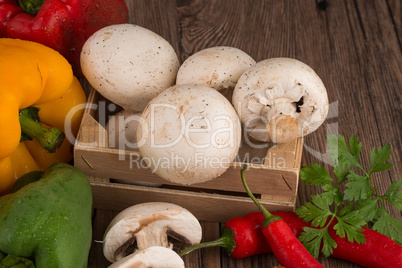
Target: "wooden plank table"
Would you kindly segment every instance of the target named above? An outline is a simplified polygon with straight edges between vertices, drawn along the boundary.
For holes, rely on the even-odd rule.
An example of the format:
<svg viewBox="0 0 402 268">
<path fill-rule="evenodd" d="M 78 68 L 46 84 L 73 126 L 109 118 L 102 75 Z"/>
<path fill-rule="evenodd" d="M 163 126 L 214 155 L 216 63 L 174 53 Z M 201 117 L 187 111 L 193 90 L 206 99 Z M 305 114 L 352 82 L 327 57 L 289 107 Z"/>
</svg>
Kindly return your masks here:
<svg viewBox="0 0 402 268">
<path fill-rule="evenodd" d="M 383 172 L 373 177 L 373 185 L 383 193 L 395 179 L 402 178 L 401 152 L 402 106 L 400 97 L 402 88 L 401 27 L 401 1 L 395 0 L 332 0 L 252 0 L 248 1 L 232 0 L 127 0 L 130 11 L 130 22 L 147 28 L 157 33 L 169 41 L 177 52 L 181 61 L 185 60 L 188 56 L 204 48 L 221 45 L 232 46 L 241 49 L 258 61 L 273 57 L 293 57 L 310 65 L 322 79 L 327 88 L 331 105 L 329 116 L 325 124 L 312 134 L 306 137 L 302 159 L 302 164 L 317 162 L 329 169 L 322 156 L 325 151 L 325 135 L 337 133 L 349 137 L 354 133 L 363 144 L 362 156 L 364 165 L 369 165 L 369 153 L 372 148 L 390 143 L 393 147 L 391 161 L 394 165 L 389 172 Z M 196 251 L 184 257 L 186 267 L 275 267 L 278 263 L 272 253 L 237 260 L 230 258 L 220 247 Z M 90 252 L 89 267 L 107 267 L 110 263 L 103 257 L 101 240 L 108 224 L 118 212 L 95 209 L 93 216 L 93 245 Z M 204 232 L 203 241 L 209 241 L 219 237 L 222 223 L 201 222 Z M 311 200 L 310 196 L 320 192 L 320 187 L 306 186 L 301 182 L 299 188 L 297 207 Z M 319 261 L 326 267 L 360 267 L 338 259 L 320 257 Z M 393 216 L 402 217 L 396 209 L 388 208 Z"/>
</svg>

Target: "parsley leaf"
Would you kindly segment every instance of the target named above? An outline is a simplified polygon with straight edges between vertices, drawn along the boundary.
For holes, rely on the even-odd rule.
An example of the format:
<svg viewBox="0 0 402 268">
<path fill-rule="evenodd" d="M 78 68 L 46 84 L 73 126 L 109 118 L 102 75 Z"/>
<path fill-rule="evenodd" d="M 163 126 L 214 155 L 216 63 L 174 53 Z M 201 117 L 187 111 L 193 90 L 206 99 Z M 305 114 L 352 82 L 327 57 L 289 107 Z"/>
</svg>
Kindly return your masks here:
<svg viewBox="0 0 402 268">
<path fill-rule="evenodd" d="M 360 163 L 359 158 L 360 153 L 362 146 L 362 144 L 358 142 L 356 137 L 352 136 L 349 140 L 351 149 L 349 151 L 349 148 L 344 137 L 340 135 L 338 137 L 333 135 L 328 137 L 328 141 L 329 153 L 331 155 L 331 159 L 337 159 L 336 163 L 343 161 L 349 168 L 353 167 L 357 167 L 363 169 Z"/>
<path fill-rule="evenodd" d="M 311 222 L 312 227 L 316 227 L 318 226 L 323 227 L 327 221 L 328 216 L 331 216 L 333 213 L 330 211 L 329 206 L 327 202 L 328 198 L 323 198 L 320 196 L 312 196 L 313 204 L 309 202 L 306 203 L 306 204 L 296 211 L 296 213 L 306 221 Z"/>
<path fill-rule="evenodd" d="M 349 140 L 350 152 L 350 153 L 353 157 L 355 160 L 357 164 L 356 166 L 360 166 L 360 163 L 359 158 L 362 147 L 362 145 L 354 135 L 352 135 Z M 344 152 L 347 153 L 349 152 Z"/>
<path fill-rule="evenodd" d="M 304 166 L 300 172 L 300 177 L 305 184 L 322 185 L 323 193 L 311 197 L 312 201 L 307 203 L 296 210 L 296 214 L 304 220 L 310 222 L 313 228 L 304 228 L 304 232 L 300 235 L 300 240 L 314 257 L 318 257 L 320 250 L 327 258 L 332 252 L 332 248 L 337 247 L 336 243 L 328 233 L 328 228 L 333 228 L 338 236 L 347 238 L 349 242 L 365 243 L 362 226 L 367 225 L 379 232 L 388 236 L 400 244 L 402 243 L 402 221 L 391 216 L 386 210 L 383 202 L 388 202 L 400 210 L 402 209 L 402 180 L 393 182 L 385 194 L 381 196 L 376 194 L 376 188 L 372 188 L 370 174 L 387 170 L 393 165 L 387 162 L 390 158 L 391 152 L 391 144 L 372 149 L 370 153 L 370 166 L 367 171 L 360 162 L 360 156 L 363 146 L 353 134 L 348 141 L 342 136 L 329 135 L 327 139 L 327 151 L 330 159 L 334 165 L 333 171 L 335 178 L 331 177 L 324 167 L 314 163 L 309 166 Z M 335 219 L 335 224 L 330 226 Z"/>
<path fill-rule="evenodd" d="M 338 184 L 340 184 L 347 179 L 348 174 L 350 173 L 349 168 L 350 170 L 350 165 L 349 167 L 348 163 L 344 162 L 340 161 L 337 166 L 334 167 L 334 173 L 339 181 Z"/>
<path fill-rule="evenodd" d="M 399 210 L 402 210 L 402 180 L 396 180 L 398 181 L 394 181 L 386 193 L 383 197 L 384 199 L 388 201 L 393 205 Z"/>
<path fill-rule="evenodd" d="M 353 171 L 351 171 L 347 177 L 349 180 L 349 182 L 345 184 L 347 188 L 344 193 L 344 199 L 347 200 L 355 200 L 364 199 L 368 198 L 372 196 L 371 189 L 371 184 L 369 179 L 365 176 L 361 176 L 357 174 Z"/>
<path fill-rule="evenodd" d="M 359 210 L 361 216 L 365 221 L 366 222 L 370 222 L 374 220 L 376 216 L 378 207 L 377 208 L 378 200 L 376 199 L 367 199 L 363 200 L 357 200 L 355 204 Z"/>
<path fill-rule="evenodd" d="M 333 196 L 334 198 L 335 203 L 337 206 L 343 203 L 343 196 L 341 192 L 340 192 L 338 187 L 327 184 L 328 185 L 323 185 L 322 188 L 323 188 L 325 192 L 321 195 L 326 195 Z"/>
<path fill-rule="evenodd" d="M 332 248 L 336 248 L 336 243 L 329 234 L 327 228 L 319 229 L 312 228 L 308 227 L 303 227 L 303 231 L 299 237 L 300 241 L 303 243 L 307 250 L 311 253 L 314 258 L 318 258 L 320 251 L 321 245 L 323 245 L 321 250 L 325 257 L 330 256 L 333 252 Z"/>
<path fill-rule="evenodd" d="M 400 220 L 393 218 L 384 208 L 380 208 L 380 214 L 379 218 L 375 223 L 372 228 L 377 231 L 385 235 L 386 235 L 395 241 L 400 244 L 402 243 L 402 223 Z"/>
<path fill-rule="evenodd" d="M 328 136 L 327 137 L 327 152 L 331 161 L 332 161 L 333 165 L 336 166 L 338 165 L 338 161 L 339 153 L 338 146 L 339 142 L 338 141 L 338 137 L 335 135 L 330 135 Z"/>
<path fill-rule="evenodd" d="M 345 237 L 345 234 L 349 242 L 351 242 L 355 241 L 358 243 L 365 243 L 365 239 L 363 233 L 362 235 L 363 229 L 362 227 L 361 229 L 361 225 L 365 224 L 365 222 L 361 216 L 359 215 L 359 211 L 354 211 L 352 212 L 347 214 L 341 217 L 338 217 L 338 221 L 334 226 L 333 228 L 338 231 L 335 233 L 341 237 Z"/>
<path fill-rule="evenodd" d="M 373 149 L 370 154 L 370 168 L 368 173 L 371 174 L 374 172 L 382 171 L 387 170 L 392 167 L 392 163 L 383 163 L 390 159 L 391 150 L 391 146 L 392 145 L 388 144 L 382 147 L 374 148 Z"/>
<path fill-rule="evenodd" d="M 316 163 L 314 163 L 310 165 L 312 166 L 307 166 L 300 171 L 300 178 L 301 176 L 303 181 L 304 180 L 306 184 L 310 183 L 314 185 L 324 185 L 334 181 L 332 179 L 325 168 Z"/>
</svg>

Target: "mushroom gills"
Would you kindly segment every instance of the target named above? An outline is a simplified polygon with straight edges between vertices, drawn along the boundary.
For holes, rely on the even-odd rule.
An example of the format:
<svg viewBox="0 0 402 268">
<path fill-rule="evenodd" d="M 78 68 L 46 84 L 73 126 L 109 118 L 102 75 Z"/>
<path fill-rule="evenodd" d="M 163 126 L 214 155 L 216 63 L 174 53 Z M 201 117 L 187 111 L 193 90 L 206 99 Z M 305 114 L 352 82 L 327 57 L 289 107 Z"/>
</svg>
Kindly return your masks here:
<svg viewBox="0 0 402 268">
<path fill-rule="evenodd" d="M 167 232 L 168 237 L 168 241 L 169 245 L 172 245 L 172 249 L 176 252 L 180 252 L 181 251 L 187 247 L 192 245 L 192 243 L 184 236 L 170 229 L 168 229 Z"/>
<path fill-rule="evenodd" d="M 128 255 L 132 254 L 132 253 L 137 251 L 137 245 L 135 236 L 133 236 L 119 247 L 116 250 L 114 254 L 114 258 L 117 260 L 119 260 Z"/>
<path fill-rule="evenodd" d="M 303 105 L 304 104 L 303 97 L 302 97 L 298 100 L 300 101 L 294 102 L 293 102 L 296 107 L 296 112 L 299 113 L 301 112 L 301 108 Z"/>
<path fill-rule="evenodd" d="M 185 248 L 192 245 L 192 243 L 184 236 L 170 229 L 169 228 L 166 232 L 168 239 L 169 248 L 176 252 L 180 252 L 181 251 Z M 116 260 L 119 260 L 133 253 L 138 251 L 138 246 L 136 242 L 137 241 L 135 236 L 132 236 L 131 238 L 124 243 L 118 248 L 117 249 L 114 254 Z"/>
</svg>

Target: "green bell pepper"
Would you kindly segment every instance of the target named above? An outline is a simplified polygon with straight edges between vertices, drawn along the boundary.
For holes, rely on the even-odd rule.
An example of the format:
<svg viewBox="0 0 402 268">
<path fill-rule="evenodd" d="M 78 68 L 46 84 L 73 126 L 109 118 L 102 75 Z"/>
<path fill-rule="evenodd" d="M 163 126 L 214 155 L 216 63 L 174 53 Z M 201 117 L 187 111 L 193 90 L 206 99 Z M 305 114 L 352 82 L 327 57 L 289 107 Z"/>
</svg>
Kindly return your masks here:
<svg viewBox="0 0 402 268">
<path fill-rule="evenodd" d="M 33 267 L 29 262 L 33 262 L 37 268 L 46 267 L 55 267 L 78 268 L 87 266 L 89 252 L 91 244 L 92 234 L 91 212 L 92 208 L 92 191 L 88 180 L 84 173 L 69 164 L 58 163 L 49 167 L 40 179 L 32 182 L 15 191 L 0 198 L 0 251 L 9 256 L 0 259 L 0 267 Z M 17 258 L 18 266 L 10 265 L 6 263 L 16 262 Z"/>
</svg>

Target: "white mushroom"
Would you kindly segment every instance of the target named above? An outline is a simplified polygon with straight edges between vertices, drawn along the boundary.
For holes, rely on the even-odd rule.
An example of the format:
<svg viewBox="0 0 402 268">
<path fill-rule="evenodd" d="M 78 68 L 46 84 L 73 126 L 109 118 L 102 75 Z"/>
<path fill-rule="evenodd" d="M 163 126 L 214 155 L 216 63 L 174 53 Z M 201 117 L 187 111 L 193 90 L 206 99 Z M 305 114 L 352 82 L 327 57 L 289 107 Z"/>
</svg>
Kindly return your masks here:
<svg viewBox="0 0 402 268">
<path fill-rule="evenodd" d="M 126 110 L 137 111 L 142 111 L 150 100 L 163 90 L 174 84 L 179 64 L 179 60 L 173 48 L 164 38 L 149 30 L 133 24 L 119 24 L 105 27 L 94 33 L 85 43 L 82 49 L 81 56 L 81 65 L 83 73 L 91 85 L 101 94 L 106 98 L 121 106 Z"/>
<path fill-rule="evenodd" d="M 140 153 L 144 160 L 157 175 L 172 182 L 186 185 L 203 182 L 214 179 L 224 173 L 236 157 L 239 147 L 241 136 L 241 124 L 236 112 L 230 102 L 219 92 L 209 87 L 193 84 L 195 85 L 176 85 L 165 90 L 152 100 L 142 114 L 143 121 L 138 128 L 137 136 Z"/>
<path fill-rule="evenodd" d="M 137 143 L 136 135 L 137 129 L 141 115 L 142 114 L 138 112 L 134 112 L 126 110 L 123 110 L 112 116 L 111 116 L 105 127 L 108 132 L 109 144 L 109 148 L 128 149 L 134 149 L 138 148 Z"/>
<path fill-rule="evenodd" d="M 241 50 L 233 47 L 223 46 L 216 47 L 210 47 L 197 52 L 186 59 L 180 67 L 177 74 L 176 84 L 199 84 L 214 88 L 215 89 L 221 91 L 222 94 L 230 96 L 238 79 L 244 71 L 256 63 L 250 56 Z"/>
<path fill-rule="evenodd" d="M 138 251 L 154 246 L 160 246 L 169 248 L 178 247 L 179 241 L 187 246 L 196 244 L 200 242 L 202 237 L 202 230 L 199 222 L 192 213 L 178 205 L 162 202 L 149 202 L 132 206 L 120 212 L 111 222 L 105 232 L 103 248 L 104 257 L 111 262 L 115 262 L 132 253 Z M 175 242 L 169 241 L 168 237 L 174 238 Z"/>
<path fill-rule="evenodd" d="M 234 90 L 232 102 L 237 111 L 246 130 L 251 137 L 257 140 L 265 142 L 270 141 L 277 143 L 284 143 L 289 142 L 299 137 L 304 136 L 314 131 L 323 123 L 327 116 L 328 112 L 328 101 L 327 92 L 321 80 L 311 67 L 295 59 L 287 58 L 273 58 L 259 62 L 248 70 L 240 77 Z"/>
<path fill-rule="evenodd" d="M 116 262 L 109 266 L 109 268 L 184 268 L 184 262 L 182 258 L 178 254 L 172 250 L 168 248 L 158 246 L 154 246 L 135 253 L 133 253 Z"/>
<path fill-rule="evenodd" d="M 108 132 L 108 144 L 109 148 L 116 148 L 120 150 L 130 149 L 138 149 L 136 136 L 137 128 L 140 123 L 141 113 L 126 110 L 122 110 L 109 118 L 109 120 L 106 124 L 105 128 Z M 163 184 L 157 183 L 146 182 L 135 180 L 119 179 L 115 179 L 115 181 L 120 183 L 137 185 L 146 186 L 159 187 Z"/>
</svg>

